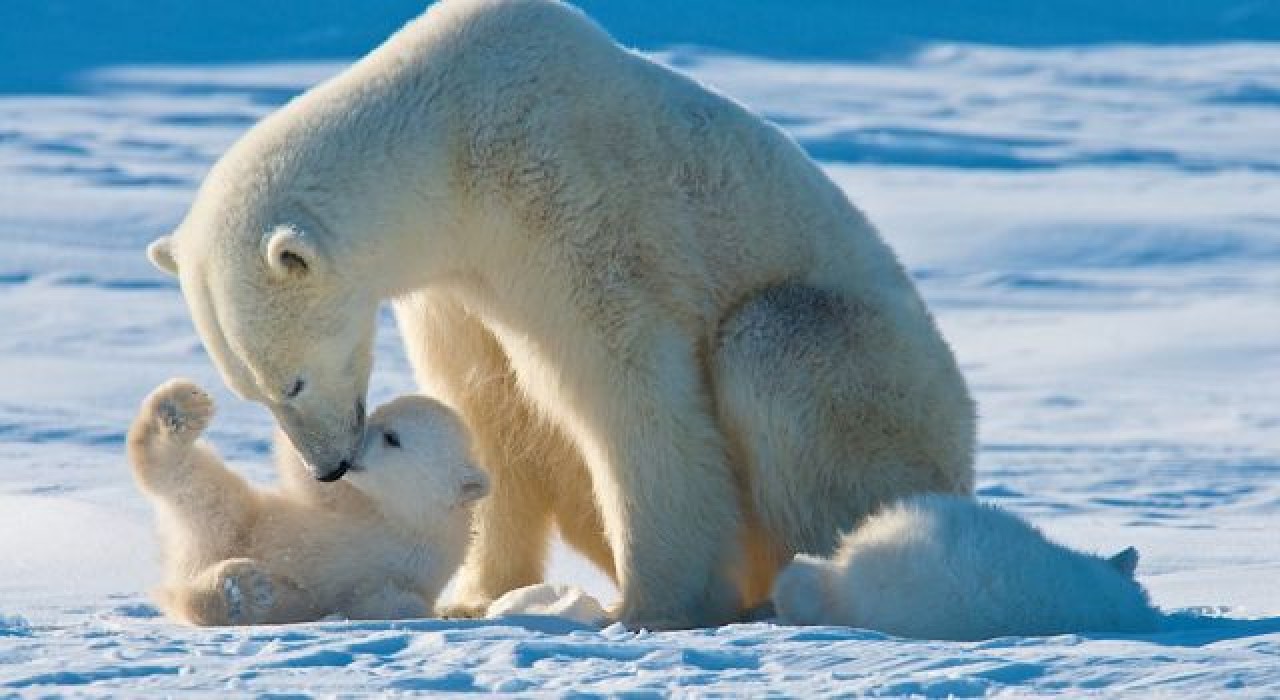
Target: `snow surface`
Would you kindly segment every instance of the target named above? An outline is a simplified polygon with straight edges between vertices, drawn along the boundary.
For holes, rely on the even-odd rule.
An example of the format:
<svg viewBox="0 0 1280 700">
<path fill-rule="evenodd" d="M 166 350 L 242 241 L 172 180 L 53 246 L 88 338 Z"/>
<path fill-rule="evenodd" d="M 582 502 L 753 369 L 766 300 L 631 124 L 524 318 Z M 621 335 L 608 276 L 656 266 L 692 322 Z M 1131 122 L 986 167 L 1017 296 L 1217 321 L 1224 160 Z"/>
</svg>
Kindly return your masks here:
<svg viewBox="0 0 1280 700">
<path fill-rule="evenodd" d="M 149 509 L 133 487 L 123 460 L 123 433 L 140 397 L 170 375 L 193 376 L 221 401 L 211 438 L 254 479 L 268 479 L 269 415 L 226 392 L 194 335 L 176 285 L 144 261 L 144 244 L 176 223 L 212 160 L 248 126 L 292 95 L 341 68 L 336 62 L 225 63 L 225 54 L 201 65 L 102 65 L 56 88 L 0 94 L 0 473 L 0 695 L 138 694 L 479 692 L 816 696 L 847 695 L 1280 696 L 1280 210 L 1280 45 L 1178 36 L 1196 45 L 1005 43 L 1005 47 L 937 41 L 895 55 L 781 59 L 766 37 L 735 37 L 735 53 L 688 46 L 655 54 L 748 104 L 788 129 L 871 216 L 913 271 L 962 363 L 982 408 L 979 492 L 1073 546 L 1110 553 L 1132 543 L 1142 551 L 1139 576 L 1168 615 L 1162 632 L 1144 637 L 1005 638 L 981 643 L 910 642 L 860 630 L 748 624 L 685 632 L 637 633 L 532 616 L 490 621 L 331 622 L 255 629 L 190 630 L 160 619 L 144 593 L 158 573 Z M 413 386 L 392 322 L 384 315 L 372 398 L 382 401 Z M 549 578 L 581 586 L 606 602 L 617 595 L 599 573 L 560 548 Z"/>
</svg>

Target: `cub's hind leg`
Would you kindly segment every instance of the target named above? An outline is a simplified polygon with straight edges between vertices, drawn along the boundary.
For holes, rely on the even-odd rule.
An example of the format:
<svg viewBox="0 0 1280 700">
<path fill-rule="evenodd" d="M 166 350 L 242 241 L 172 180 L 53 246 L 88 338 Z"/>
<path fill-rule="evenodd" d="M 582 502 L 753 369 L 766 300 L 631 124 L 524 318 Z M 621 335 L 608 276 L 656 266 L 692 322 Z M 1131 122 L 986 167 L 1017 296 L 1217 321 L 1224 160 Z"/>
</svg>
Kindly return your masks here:
<svg viewBox="0 0 1280 700">
<path fill-rule="evenodd" d="M 170 615 L 191 624 L 207 626 L 246 625 L 288 621 L 276 614 L 278 592 L 269 573 L 254 560 L 246 558 L 235 558 L 218 562 L 184 584 L 163 590 L 160 595 L 162 603 Z"/>
</svg>

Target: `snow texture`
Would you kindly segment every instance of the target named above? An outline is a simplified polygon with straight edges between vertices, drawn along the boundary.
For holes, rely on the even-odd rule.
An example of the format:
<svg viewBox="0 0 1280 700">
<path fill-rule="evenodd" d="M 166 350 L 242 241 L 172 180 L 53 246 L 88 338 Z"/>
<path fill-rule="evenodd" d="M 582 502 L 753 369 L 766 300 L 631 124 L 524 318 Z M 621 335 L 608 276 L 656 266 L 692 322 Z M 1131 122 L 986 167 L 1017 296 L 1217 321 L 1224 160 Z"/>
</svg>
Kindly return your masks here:
<svg viewBox="0 0 1280 700">
<path fill-rule="evenodd" d="M 594 629 L 563 619 L 530 615 L 480 621 L 328 622 L 252 629 L 190 629 L 161 619 L 144 593 L 159 577 L 150 514 L 123 461 L 123 434 L 140 398 L 168 376 L 186 375 L 213 389 L 222 410 L 210 436 L 252 479 L 268 478 L 269 415 L 227 393 L 202 350 L 174 282 L 149 268 L 144 245 L 177 222 L 209 164 L 254 121 L 343 64 L 297 59 L 352 57 L 413 11 L 403 3 L 332 36 L 318 19 L 268 51 L 205 16 L 194 55 L 163 51 L 171 39 L 143 36 L 158 10 L 116 0 L 134 11 L 53 33 L 61 3 L 19 0 L 0 12 L 0 46 L 19 47 L 22 59 L 0 64 L 0 553 L 0 695 L 338 694 L 462 692 L 824 696 L 1149 695 L 1275 697 L 1280 690 L 1280 324 L 1280 44 L 1276 2 L 1179 2 L 1145 33 L 1141 3 L 1088 3 L 1052 24 L 1053 3 L 976 3 L 994 23 L 926 21 L 881 2 L 858 5 L 884 23 L 857 31 L 847 52 L 829 40 L 841 3 L 816 3 L 812 52 L 786 22 L 770 33 L 736 18 L 712 29 L 705 15 L 663 25 L 661 4 L 599 9 L 607 26 L 779 123 L 797 138 L 875 221 L 915 275 L 963 365 L 982 409 L 979 495 L 1032 521 L 1057 541 L 1099 553 L 1136 545 L 1143 554 L 1138 576 L 1166 614 L 1159 633 L 1140 637 L 1063 636 L 956 643 L 899 640 L 856 629 L 784 627 L 765 622 L 667 634 Z M 389 313 L 382 318 L 373 403 L 413 388 Z M 558 547 L 549 579 L 585 589 L 607 604 L 617 596 L 599 573 Z M 279 29 L 299 14 L 281 11 L 254 20 Z M 1107 13 L 1103 35 L 1089 34 L 1088 12 Z M 25 69 L 61 52 L 67 57 L 44 73 Z M 160 46 L 136 55 L 112 45 Z M 757 14 L 777 17 L 773 3 L 760 3 Z M 29 25 L 9 21 L 27 8 Z"/>
</svg>

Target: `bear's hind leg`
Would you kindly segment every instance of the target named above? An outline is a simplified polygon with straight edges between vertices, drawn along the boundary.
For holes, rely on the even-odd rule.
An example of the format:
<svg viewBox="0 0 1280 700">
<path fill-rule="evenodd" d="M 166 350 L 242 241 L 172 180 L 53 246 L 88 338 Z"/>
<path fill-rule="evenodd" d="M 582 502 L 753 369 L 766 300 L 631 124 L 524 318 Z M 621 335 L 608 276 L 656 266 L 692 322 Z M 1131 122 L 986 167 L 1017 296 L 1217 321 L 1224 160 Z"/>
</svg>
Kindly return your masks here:
<svg viewBox="0 0 1280 700">
<path fill-rule="evenodd" d="M 772 541 L 774 560 L 785 564 L 795 552 L 830 556 L 841 534 L 883 504 L 909 494 L 926 491 L 967 492 L 972 489 L 973 408 L 955 362 L 920 302 L 900 296 L 867 301 L 799 283 L 766 289 L 745 302 L 722 325 L 712 361 L 717 410 L 744 475 L 759 536 Z"/>
</svg>

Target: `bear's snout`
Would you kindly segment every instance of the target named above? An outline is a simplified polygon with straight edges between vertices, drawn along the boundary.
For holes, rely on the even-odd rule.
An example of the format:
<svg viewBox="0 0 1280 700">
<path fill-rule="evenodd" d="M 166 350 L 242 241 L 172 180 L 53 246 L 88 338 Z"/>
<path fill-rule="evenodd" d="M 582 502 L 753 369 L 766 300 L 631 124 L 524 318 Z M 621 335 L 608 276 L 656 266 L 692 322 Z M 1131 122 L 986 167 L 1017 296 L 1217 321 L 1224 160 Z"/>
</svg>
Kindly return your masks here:
<svg viewBox="0 0 1280 700">
<path fill-rule="evenodd" d="M 352 467 L 352 463 L 348 460 L 341 460 L 336 469 L 323 474 L 318 472 L 315 475 L 315 479 L 321 482 L 328 483 L 336 481 L 346 474 Z"/>
<path fill-rule="evenodd" d="M 353 466 L 358 458 L 364 431 L 365 417 L 362 412 L 353 411 L 333 422 L 324 419 L 316 420 L 292 406 L 276 405 L 271 407 L 277 421 L 301 456 L 313 478 L 321 482 L 333 482 L 343 477 Z M 356 408 L 361 402 L 352 402 L 351 407 Z"/>
</svg>

